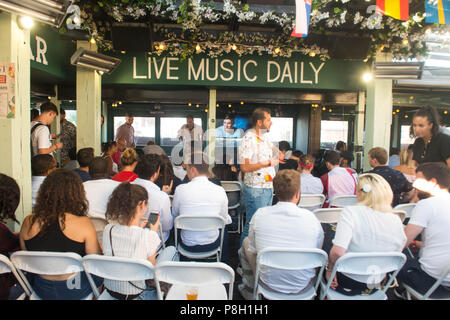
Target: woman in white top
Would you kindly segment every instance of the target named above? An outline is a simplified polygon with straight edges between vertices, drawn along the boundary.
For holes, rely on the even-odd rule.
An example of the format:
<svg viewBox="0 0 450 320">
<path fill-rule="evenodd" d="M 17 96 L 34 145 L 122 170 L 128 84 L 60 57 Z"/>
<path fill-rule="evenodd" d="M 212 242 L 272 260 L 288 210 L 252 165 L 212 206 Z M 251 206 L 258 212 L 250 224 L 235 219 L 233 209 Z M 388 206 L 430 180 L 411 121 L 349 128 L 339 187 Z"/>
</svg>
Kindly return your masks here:
<svg viewBox="0 0 450 320">
<path fill-rule="evenodd" d="M 357 187 L 358 204 L 354 206 L 345 207 L 340 216 L 333 241 L 333 246 L 330 251 L 326 275 L 328 281 L 335 263 L 343 255 L 348 252 L 358 253 L 402 251 L 406 241 L 406 237 L 401 220 L 393 211 L 391 206 L 393 195 L 391 188 L 384 178 L 376 174 L 364 174 L 360 176 Z M 356 295 L 364 293 L 369 294 L 375 286 L 367 284 L 370 279 L 366 276 L 342 273 L 337 273 L 331 285 L 331 288 L 343 294 L 350 295 Z M 383 280 L 384 276 L 382 274 L 379 281 Z"/>
<path fill-rule="evenodd" d="M 298 170 L 301 174 L 301 194 L 323 194 L 323 185 L 320 178 L 314 177 L 311 173 L 314 167 L 315 158 L 310 155 L 302 155 L 299 159 L 299 163 Z"/>
<path fill-rule="evenodd" d="M 148 205 L 148 194 L 145 188 L 141 186 L 124 182 L 119 185 L 114 191 L 111 196 L 107 207 L 106 218 L 110 221 L 118 221 L 118 224 L 108 224 L 105 228 L 103 235 L 103 251 L 104 255 L 130 258 L 145 259 L 155 265 L 157 250 L 161 242 L 157 232 L 160 224 L 159 216 L 154 225 L 150 224 L 149 228 L 145 228 L 147 221 L 143 219 Z M 110 295 L 118 299 L 128 300 L 137 298 L 141 300 L 156 299 L 156 290 L 147 287 L 145 281 L 115 281 L 105 279 L 104 284 L 106 289 Z"/>
</svg>

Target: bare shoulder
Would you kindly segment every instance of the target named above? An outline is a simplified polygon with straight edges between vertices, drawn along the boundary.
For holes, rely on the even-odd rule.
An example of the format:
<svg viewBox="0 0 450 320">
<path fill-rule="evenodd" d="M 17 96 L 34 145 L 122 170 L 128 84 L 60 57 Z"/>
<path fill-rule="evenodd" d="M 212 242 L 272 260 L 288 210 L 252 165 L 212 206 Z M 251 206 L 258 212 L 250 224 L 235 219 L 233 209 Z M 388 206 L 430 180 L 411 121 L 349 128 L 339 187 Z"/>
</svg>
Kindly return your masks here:
<svg viewBox="0 0 450 320">
<path fill-rule="evenodd" d="M 92 226 L 92 223 L 89 217 L 85 216 L 79 216 L 68 213 L 67 212 L 65 217 L 68 224 L 71 224 L 79 226 L 84 227 Z"/>
</svg>

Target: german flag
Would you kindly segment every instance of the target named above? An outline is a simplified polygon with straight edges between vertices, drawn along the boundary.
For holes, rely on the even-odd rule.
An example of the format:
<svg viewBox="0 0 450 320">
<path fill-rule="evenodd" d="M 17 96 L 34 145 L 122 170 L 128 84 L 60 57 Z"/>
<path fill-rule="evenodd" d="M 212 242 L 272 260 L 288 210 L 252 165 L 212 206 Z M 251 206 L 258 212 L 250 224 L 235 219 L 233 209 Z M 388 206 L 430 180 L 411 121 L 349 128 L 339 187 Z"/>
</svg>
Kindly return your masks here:
<svg viewBox="0 0 450 320">
<path fill-rule="evenodd" d="M 409 0 L 377 0 L 376 3 L 377 9 L 377 13 L 390 16 L 396 19 L 407 21 L 409 20 Z"/>
</svg>

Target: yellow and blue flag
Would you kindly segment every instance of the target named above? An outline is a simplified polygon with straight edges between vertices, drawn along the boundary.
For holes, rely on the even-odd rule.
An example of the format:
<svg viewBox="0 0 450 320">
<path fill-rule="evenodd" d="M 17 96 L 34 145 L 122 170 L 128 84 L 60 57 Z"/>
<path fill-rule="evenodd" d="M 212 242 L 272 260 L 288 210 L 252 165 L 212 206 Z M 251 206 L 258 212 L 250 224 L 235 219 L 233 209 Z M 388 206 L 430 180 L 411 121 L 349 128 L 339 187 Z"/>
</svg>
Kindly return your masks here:
<svg viewBox="0 0 450 320">
<path fill-rule="evenodd" d="M 436 5 L 430 4 L 428 0 L 425 0 L 425 9 L 426 15 L 425 22 L 428 23 L 446 24 L 450 24 L 450 0 L 438 0 L 438 1 Z"/>
</svg>

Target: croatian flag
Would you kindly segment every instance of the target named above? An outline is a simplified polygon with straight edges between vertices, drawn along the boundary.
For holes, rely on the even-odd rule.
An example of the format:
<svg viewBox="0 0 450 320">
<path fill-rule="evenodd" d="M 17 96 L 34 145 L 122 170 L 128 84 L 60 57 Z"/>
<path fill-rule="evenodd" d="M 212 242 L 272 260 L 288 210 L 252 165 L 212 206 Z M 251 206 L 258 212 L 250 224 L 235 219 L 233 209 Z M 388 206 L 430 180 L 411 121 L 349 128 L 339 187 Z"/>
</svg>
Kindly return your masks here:
<svg viewBox="0 0 450 320">
<path fill-rule="evenodd" d="M 312 0 L 296 0 L 296 15 L 295 26 L 291 36 L 298 37 L 306 37 L 308 34 L 309 23 L 311 12 Z"/>
</svg>

